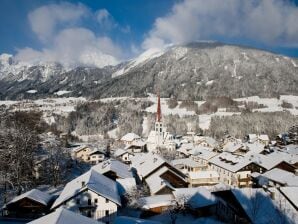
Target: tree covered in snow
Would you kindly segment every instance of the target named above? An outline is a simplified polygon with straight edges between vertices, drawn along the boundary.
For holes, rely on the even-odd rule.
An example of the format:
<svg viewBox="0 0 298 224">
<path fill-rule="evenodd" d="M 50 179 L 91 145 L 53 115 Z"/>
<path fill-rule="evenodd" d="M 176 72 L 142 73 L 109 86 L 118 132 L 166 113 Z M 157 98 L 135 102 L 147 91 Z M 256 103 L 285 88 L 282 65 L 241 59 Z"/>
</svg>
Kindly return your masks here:
<svg viewBox="0 0 298 224">
<path fill-rule="evenodd" d="M 205 134 L 218 138 L 222 138 L 228 130 L 229 134 L 238 138 L 242 138 L 249 133 L 264 134 L 268 134 L 271 138 L 275 138 L 276 135 L 283 132 L 296 123 L 297 123 L 297 116 L 292 115 L 288 112 L 269 112 L 265 113 L 257 112 L 242 113 L 241 115 L 225 116 L 216 116 L 212 117 L 209 129 Z"/>
<path fill-rule="evenodd" d="M 16 112 L 2 115 L 0 122 L 0 173 L 2 182 L 1 183 L 6 191 L 8 186 L 19 194 L 25 189 L 30 188 L 33 184 L 34 180 L 33 173 L 34 164 L 33 161 L 38 145 L 39 139 L 38 135 L 42 132 L 44 125 L 41 118 L 41 113 L 35 112 Z"/>
</svg>

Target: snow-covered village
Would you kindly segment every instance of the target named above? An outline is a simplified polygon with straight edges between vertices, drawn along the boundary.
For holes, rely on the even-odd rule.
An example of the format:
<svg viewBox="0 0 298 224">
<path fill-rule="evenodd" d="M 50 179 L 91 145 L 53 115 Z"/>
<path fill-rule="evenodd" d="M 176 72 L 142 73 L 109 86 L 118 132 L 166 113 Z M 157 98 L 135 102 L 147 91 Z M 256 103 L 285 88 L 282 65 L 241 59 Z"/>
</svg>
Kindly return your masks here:
<svg viewBox="0 0 298 224">
<path fill-rule="evenodd" d="M 230 224 L 298 224 L 298 0 L 165 0 L 159 1 L 119 0 L 0 0 L 0 224 Z"/>
</svg>

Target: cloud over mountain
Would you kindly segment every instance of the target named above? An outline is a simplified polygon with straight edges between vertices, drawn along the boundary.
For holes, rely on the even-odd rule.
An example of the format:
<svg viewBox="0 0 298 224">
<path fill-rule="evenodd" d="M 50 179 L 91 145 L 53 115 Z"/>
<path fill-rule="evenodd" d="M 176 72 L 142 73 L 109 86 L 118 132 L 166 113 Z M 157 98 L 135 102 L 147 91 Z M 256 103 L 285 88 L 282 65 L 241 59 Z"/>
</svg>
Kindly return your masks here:
<svg viewBox="0 0 298 224">
<path fill-rule="evenodd" d="M 95 20 L 99 25 L 100 29 L 105 30 L 109 25 L 109 29 L 112 29 L 115 23 L 107 10 L 103 9 L 93 12 L 83 4 L 64 3 L 46 5 L 38 8 L 29 13 L 28 17 L 32 30 L 41 42 L 44 47 L 40 50 L 33 49 L 29 47 L 19 49 L 15 59 L 19 60 L 34 63 L 52 61 L 57 61 L 63 64 L 70 66 L 84 65 L 89 66 L 102 67 L 106 65 L 113 65 L 119 62 L 119 60 L 123 55 L 121 47 L 114 42 L 111 38 L 105 35 L 96 33 L 92 30 L 83 26 L 83 20 Z"/>
<path fill-rule="evenodd" d="M 148 33 L 142 45 L 145 49 L 158 46 L 162 46 L 168 43 L 184 43 L 196 40 L 223 38 L 242 38 L 267 44 L 276 44 L 298 46 L 298 23 L 296 22 L 298 18 L 298 8 L 292 3 L 288 1 L 270 0 L 265 0 L 261 1 L 255 0 L 250 1 L 242 0 L 227 0 L 223 1 L 215 0 L 185 0 L 175 4 L 172 8 L 171 12 L 165 16 L 156 19 L 153 27 Z"/>
</svg>

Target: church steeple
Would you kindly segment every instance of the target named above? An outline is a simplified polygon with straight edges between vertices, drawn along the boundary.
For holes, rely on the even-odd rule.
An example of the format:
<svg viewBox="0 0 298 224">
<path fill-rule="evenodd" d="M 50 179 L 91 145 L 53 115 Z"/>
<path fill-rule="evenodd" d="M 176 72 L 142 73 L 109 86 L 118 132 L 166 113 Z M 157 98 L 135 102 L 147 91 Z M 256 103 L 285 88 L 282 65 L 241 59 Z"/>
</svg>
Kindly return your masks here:
<svg viewBox="0 0 298 224">
<path fill-rule="evenodd" d="M 160 99 L 160 95 L 158 91 L 158 100 L 157 109 L 156 120 L 157 122 L 161 122 L 161 108 Z"/>
</svg>

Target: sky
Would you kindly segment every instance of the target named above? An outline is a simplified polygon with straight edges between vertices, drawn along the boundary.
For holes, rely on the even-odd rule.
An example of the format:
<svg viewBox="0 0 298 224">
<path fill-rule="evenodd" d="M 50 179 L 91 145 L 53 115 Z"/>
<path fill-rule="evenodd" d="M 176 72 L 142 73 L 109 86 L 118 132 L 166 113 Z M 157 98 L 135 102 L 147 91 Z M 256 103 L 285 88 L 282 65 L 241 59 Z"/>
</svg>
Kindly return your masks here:
<svg viewBox="0 0 298 224">
<path fill-rule="evenodd" d="M 5 53 L 13 54 L 17 60 L 32 62 L 45 61 L 56 61 L 68 63 L 100 66 L 106 63 L 115 64 L 121 61 L 130 59 L 151 48 L 163 48 L 169 44 L 181 44 L 195 41 L 210 40 L 258 48 L 293 57 L 298 57 L 298 0 L 179 0 L 85 0 L 77 1 L 73 0 L 67 1 L 45 0 L 0 0 L 0 54 Z"/>
</svg>

